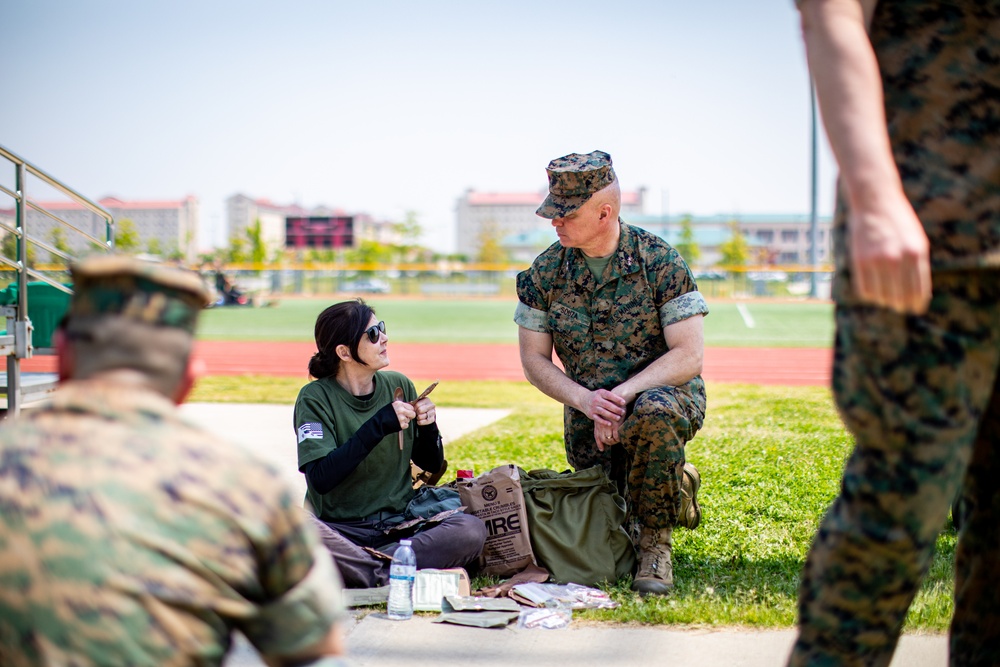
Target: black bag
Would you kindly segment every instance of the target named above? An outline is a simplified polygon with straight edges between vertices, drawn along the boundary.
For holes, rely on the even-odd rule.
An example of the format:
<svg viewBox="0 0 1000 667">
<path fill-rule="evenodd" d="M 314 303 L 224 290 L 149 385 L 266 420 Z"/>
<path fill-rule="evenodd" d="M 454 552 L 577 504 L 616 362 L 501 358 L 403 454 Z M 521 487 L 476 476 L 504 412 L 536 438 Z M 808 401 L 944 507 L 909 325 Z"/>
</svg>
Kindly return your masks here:
<svg viewBox="0 0 1000 667">
<path fill-rule="evenodd" d="M 520 472 L 532 548 L 539 565 L 547 569 L 558 583 L 573 583 L 593 587 L 604 581 L 613 583 L 621 577 L 633 573 L 636 561 L 634 547 L 623 525 L 626 512 L 626 503 L 601 467 L 597 466 L 575 472 L 568 471 L 560 473 L 545 469 Z"/>
</svg>

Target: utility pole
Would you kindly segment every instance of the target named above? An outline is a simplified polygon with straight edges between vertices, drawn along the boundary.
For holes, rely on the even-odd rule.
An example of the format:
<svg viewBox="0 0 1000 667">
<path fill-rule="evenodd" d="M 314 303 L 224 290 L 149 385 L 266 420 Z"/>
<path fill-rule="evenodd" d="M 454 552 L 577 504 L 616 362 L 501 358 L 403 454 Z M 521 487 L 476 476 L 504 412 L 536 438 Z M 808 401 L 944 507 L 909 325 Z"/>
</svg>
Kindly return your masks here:
<svg viewBox="0 0 1000 667">
<path fill-rule="evenodd" d="M 818 242 L 817 183 L 817 163 L 818 141 L 817 114 L 815 88 L 811 76 L 810 79 L 811 125 L 811 198 L 810 221 L 810 264 L 812 268 L 810 282 L 810 298 L 818 299 Z"/>
</svg>

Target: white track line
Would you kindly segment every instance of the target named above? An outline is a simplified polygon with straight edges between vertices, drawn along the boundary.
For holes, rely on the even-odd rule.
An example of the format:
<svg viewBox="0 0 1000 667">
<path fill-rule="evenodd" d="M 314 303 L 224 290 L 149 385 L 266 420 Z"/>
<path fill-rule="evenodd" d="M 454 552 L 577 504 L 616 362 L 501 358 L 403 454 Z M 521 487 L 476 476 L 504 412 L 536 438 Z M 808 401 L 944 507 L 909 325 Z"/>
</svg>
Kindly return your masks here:
<svg viewBox="0 0 1000 667">
<path fill-rule="evenodd" d="M 737 309 L 743 320 L 746 327 L 751 329 L 755 327 L 755 322 L 751 314 L 744 303 L 737 304 Z"/>
</svg>

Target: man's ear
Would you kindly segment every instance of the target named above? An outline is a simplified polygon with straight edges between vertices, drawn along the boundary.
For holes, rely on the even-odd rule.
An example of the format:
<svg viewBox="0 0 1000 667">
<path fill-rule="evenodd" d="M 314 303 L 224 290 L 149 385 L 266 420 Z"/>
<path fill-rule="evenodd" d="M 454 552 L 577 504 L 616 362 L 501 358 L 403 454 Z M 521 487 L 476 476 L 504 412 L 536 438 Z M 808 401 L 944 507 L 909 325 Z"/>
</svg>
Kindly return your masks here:
<svg viewBox="0 0 1000 667">
<path fill-rule="evenodd" d="M 75 368 L 75 363 L 72 346 L 69 342 L 64 331 L 57 328 L 53 333 L 53 339 L 57 353 L 58 360 L 57 362 L 58 378 L 60 383 L 71 379 Z"/>
<path fill-rule="evenodd" d="M 600 222 L 606 222 L 610 221 L 614 211 L 614 209 L 610 203 L 604 202 L 599 208 L 599 218 Z M 614 222 L 618 222 L 615 219 Z"/>
<path fill-rule="evenodd" d="M 345 344 L 341 344 L 336 346 L 335 351 L 339 359 L 343 361 L 349 361 L 353 359 L 351 355 L 350 349 Z"/>
</svg>

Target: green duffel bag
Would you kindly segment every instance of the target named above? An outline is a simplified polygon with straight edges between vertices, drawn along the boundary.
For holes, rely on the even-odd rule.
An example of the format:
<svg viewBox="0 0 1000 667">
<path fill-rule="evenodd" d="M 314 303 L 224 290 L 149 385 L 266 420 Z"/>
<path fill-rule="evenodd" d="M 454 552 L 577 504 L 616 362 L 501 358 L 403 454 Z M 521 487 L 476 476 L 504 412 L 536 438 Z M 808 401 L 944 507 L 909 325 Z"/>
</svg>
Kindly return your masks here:
<svg viewBox="0 0 1000 667">
<path fill-rule="evenodd" d="M 543 469 L 520 473 L 532 547 L 538 564 L 546 568 L 558 583 L 574 583 L 587 586 L 595 586 L 605 581 L 612 582 L 635 571 L 635 549 L 623 526 L 625 518 L 625 502 L 602 469 L 596 466 L 575 472 L 559 472 Z"/>
</svg>

